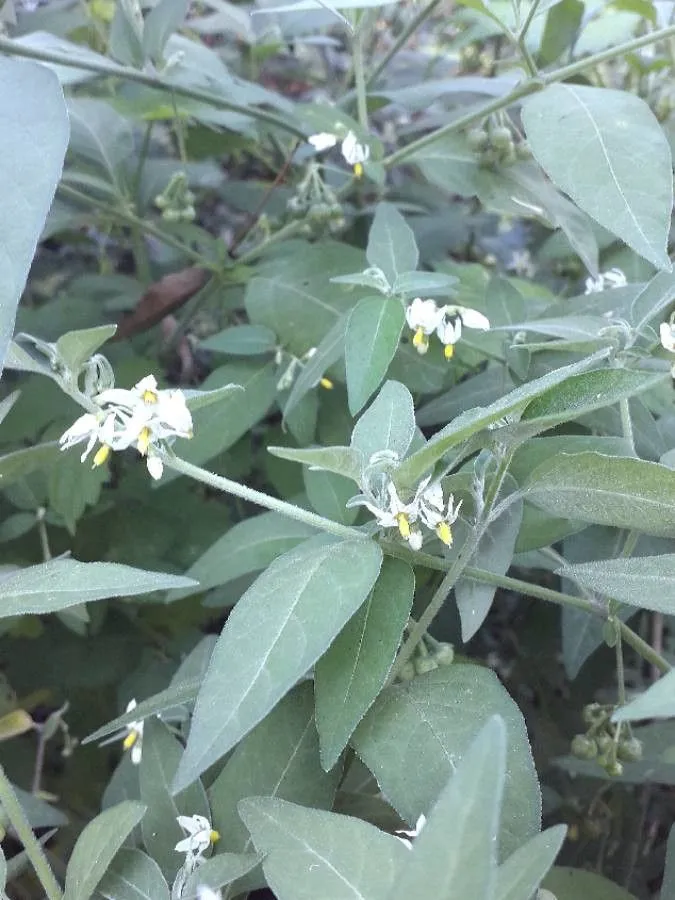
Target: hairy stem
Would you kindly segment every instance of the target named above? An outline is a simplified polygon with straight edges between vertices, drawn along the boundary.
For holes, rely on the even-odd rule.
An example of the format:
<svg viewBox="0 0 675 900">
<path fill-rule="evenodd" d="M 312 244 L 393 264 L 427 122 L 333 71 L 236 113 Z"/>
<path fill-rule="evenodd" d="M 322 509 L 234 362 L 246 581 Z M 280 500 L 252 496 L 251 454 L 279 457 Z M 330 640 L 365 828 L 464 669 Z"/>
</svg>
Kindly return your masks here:
<svg viewBox="0 0 675 900">
<path fill-rule="evenodd" d="M 0 764 L 0 803 L 16 834 L 23 845 L 27 856 L 31 863 L 48 900 L 61 900 L 63 894 L 51 868 L 42 847 L 36 837 L 3 767 Z"/>
</svg>

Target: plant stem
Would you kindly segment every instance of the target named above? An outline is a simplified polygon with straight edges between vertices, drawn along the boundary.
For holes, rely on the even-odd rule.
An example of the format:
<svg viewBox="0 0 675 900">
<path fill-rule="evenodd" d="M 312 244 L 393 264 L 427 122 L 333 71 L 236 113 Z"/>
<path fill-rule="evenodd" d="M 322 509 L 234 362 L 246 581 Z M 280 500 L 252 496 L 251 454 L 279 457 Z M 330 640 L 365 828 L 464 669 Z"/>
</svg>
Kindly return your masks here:
<svg viewBox="0 0 675 900">
<path fill-rule="evenodd" d="M 304 223 L 300 221 L 291 221 L 262 241 L 247 252 L 236 258 L 236 263 L 244 265 L 248 264 L 254 260 L 270 246 L 278 242 L 294 236 L 299 233 Z"/>
<path fill-rule="evenodd" d="M 371 72 L 366 81 L 366 86 L 370 86 L 375 82 L 394 56 L 398 53 L 410 37 L 433 12 L 442 0 L 431 0 L 428 4 L 420 9 L 418 13 L 414 16 L 401 32 L 390 48 Z"/>
<path fill-rule="evenodd" d="M 215 474 L 176 456 L 165 453 L 162 456 L 164 463 L 175 471 L 186 475 L 211 487 L 302 522 L 323 531 L 343 538 L 358 539 L 369 539 L 369 535 L 360 530 L 334 521 L 226 478 Z"/>
<path fill-rule="evenodd" d="M 384 159 L 383 164 L 389 168 L 402 162 L 416 153 L 448 135 L 464 129 L 492 114 L 552 84 L 564 81 L 602 63 L 675 35 L 675 25 L 671 25 L 656 31 L 642 36 L 617 46 L 587 57 L 548 73 L 542 73 L 525 81 L 501 98 L 496 98 L 478 109 L 472 111 L 429 134 L 422 137 L 399 149 Z"/>
<path fill-rule="evenodd" d="M 357 27 L 352 43 L 354 74 L 357 105 L 358 120 L 361 127 L 364 132 L 368 132 L 368 117 L 364 60 L 363 46 L 365 30 L 363 26 L 363 16 L 359 27 Z"/>
<path fill-rule="evenodd" d="M 203 267 L 217 273 L 221 272 L 221 267 L 217 264 L 189 246 L 158 228 L 151 222 L 141 218 L 129 211 L 95 199 L 70 186 L 60 183 L 58 187 L 58 192 L 75 202 L 80 202 L 90 206 L 95 204 L 97 211 L 127 224 L 131 230 L 138 229 L 152 235 L 165 244 L 172 247 Z"/>
<path fill-rule="evenodd" d="M 636 456 L 633 425 L 630 410 L 628 398 L 622 398 L 619 402 L 622 427 L 623 435 L 628 443 L 632 454 Z"/>
<path fill-rule="evenodd" d="M 232 102 L 217 94 L 167 81 L 160 76 L 151 74 L 104 60 L 90 59 L 77 55 L 44 50 L 20 44 L 8 38 L 0 38 L 0 51 L 10 55 L 79 69 L 100 75 L 113 77 L 142 84 L 148 87 L 207 104 L 217 109 L 222 109 L 251 117 L 265 124 L 277 128 L 302 139 L 306 138 L 304 132 L 287 119 L 257 107 Z"/>
<path fill-rule="evenodd" d="M 49 900 L 61 900 L 63 895 L 60 887 L 53 873 L 42 847 L 36 837 L 10 782 L 7 777 L 4 769 L 0 764 L 0 804 L 22 844 L 46 895 Z"/>
</svg>

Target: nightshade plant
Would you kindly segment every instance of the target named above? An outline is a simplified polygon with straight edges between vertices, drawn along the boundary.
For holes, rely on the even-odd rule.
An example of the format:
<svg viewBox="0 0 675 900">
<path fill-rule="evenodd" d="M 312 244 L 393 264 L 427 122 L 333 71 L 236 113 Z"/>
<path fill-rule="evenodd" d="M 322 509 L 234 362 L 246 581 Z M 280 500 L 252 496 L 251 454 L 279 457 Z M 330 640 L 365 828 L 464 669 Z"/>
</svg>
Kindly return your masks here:
<svg viewBox="0 0 675 900">
<path fill-rule="evenodd" d="M 674 26 L 657 3 L 629 0 L 603 7 L 581 0 L 506 0 L 378 4 L 369 0 L 305 0 L 278 7 L 181 0 L 13 4 L 7 0 L 0 43 L 1 186 L 0 263 L 2 650 L 0 803 L 3 833 L 0 878 L 11 896 L 177 900 L 273 896 L 281 900 L 533 900 L 619 900 L 675 896 L 674 784 L 675 442 L 675 275 L 671 261 Z"/>
</svg>

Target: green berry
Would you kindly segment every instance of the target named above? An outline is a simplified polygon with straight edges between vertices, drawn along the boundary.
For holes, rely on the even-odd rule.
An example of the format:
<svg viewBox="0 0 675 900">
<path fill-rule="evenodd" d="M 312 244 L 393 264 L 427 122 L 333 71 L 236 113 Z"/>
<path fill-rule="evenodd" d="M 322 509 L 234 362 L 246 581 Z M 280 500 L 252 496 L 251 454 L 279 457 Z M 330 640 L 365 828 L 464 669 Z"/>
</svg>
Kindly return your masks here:
<svg viewBox="0 0 675 900">
<path fill-rule="evenodd" d="M 571 745 L 571 751 L 574 756 L 580 759 L 591 760 L 597 756 L 598 749 L 596 741 L 592 738 L 585 734 L 577 734 L 573 739 Z"/>
<path fill-rule="evenodd" d="M 618 777 L 622 775 L 624 770 L 622 763 L 617 760 L 610 760 L 607 765 L 604 766 L 605 770 L 609 776 L 614 777 Z"/>
<path fill-rule="evenodd" d="M 507 127 L 503 126 L 499 126 L 491 129 L 489 137 L 491 145 L 496 149 L 505 150 L 513 145 L 511 130 Z"/>
<path fill-rule="evenodd" d="M 582 719 L 585 724 L 589 725 L 593 725 L 603 720 L 607 715 L 600 704 L 596 702 L 593 702 L 584 707 L 582 713 Z"/>
<path fill-rule="evenodd" d="M 608 733 L 602 733 L 596 736 L 596 741 L 600 754 L 607 754 L 611 749 L 613 745 L 613 739 Z"/>
<path fill-rule="evenodd" d="M 619 759 L 625 762 L 635 762 L 641 760 L 643 753 L 643 746 L 641 741 L 634 737 L 628 737 L 619 741 L 618 748 L 618 755 Z"/>
<path fill-rule="evenodd" d="M 467 143 L 472 150 L 481 150 L 487 147 L 489 139 L 487 131 L 482 128 L 472 128 L 467 134 Z"/>
<path fill-rule="evenodd" d="M 434 654 L 434 658 L 439 665 L 451 665 L 454 660 L 454 648 L 452 644 L 442 643 L 437 648 Z"/>
<path fill-rule="evenodd" d="M 526 160 L 530 159 L 532 157 L 532 153 L 528 143 L 524 141 L 520 141 L 515 145 L 516 154 L 519 159 Z"/>
</svg>

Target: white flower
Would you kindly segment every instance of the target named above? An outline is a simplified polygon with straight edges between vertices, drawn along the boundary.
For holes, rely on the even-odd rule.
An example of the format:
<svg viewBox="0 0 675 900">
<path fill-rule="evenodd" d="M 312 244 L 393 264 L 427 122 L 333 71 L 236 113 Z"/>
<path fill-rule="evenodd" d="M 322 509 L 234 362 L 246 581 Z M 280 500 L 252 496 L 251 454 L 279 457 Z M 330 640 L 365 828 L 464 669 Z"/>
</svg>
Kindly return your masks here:
<svg viewBox="0 0 675 900">
<path fill-rule="evenodd" d="M 221 896 L 220 892 L 213 891 L 212 889 L 205 885 L 197 885 L 197 896 L 198 900 L 221 900 Z"/>
<path fill-rule="evenodd" d="M 363 173 L 363 163 L 370 158 L 370 148 L 367 144 L 360 142 L 355 132 L 350 130 L 343 139 L 341 145 L 341 153 L 346 162 L 353 168 L 354 174 L 358 179 Z M 322 152 L 335 146 L 339 142 L 339 137 L 336 133 L 322 132 L 309 136 L 308 141 L 318 152 Z"/>
<path fill-rule="evenodd" d="M 604 273 L 600 273 L 596 279 L 589 277 L 585 282 L 585 294 L 587 295 L 592 293 L 601 292 L 608 289 L 613 289 L 623 287 L 627 285 L 627 279 L 623 272 L 617 268 L 613 268 Z"/>
<path fill-rule="evenodd" d="M 163 466 L 158 449 L 175 437 L 192 438 L 192 419 L 183 393 L 179 390 L 158 390 L 155 377 L 150 374 L 137 383 L 131 390 L 110 388 L 93 397 L 94 404 L 99 407 L 98 412 L 84 414 L 62 435 L 60 442 L 62 450 L 87 440 L 87 446 L 81 457 L 83 463 L 97 441 L 101 445 L 94 457 L 94 466 L 101 465 L 108 457 L 111 451 L 119 451 L 135 445 L 141 455 L 146 456 L 148 470 L 153 478 L 161 477 Z"/>
<path fill-rule="evenodd" d="M 410 830 L 400 830 L 396 832 L 394 836 L 406 845 L 410 849 L 412 849 L 412 839 L 417 837 L 426 824 L 426 818 L 423 814 L 419 816 L 414 829 Z"/>
<path fill-rule="evenodd" d="M 461 339 L 462 326 L 480 330 L 489 330 L 490 324 L 486 316 L 474 309 L 455 305 L 438 306 L 433 299 L 424 300 L 418 297 L 406 308 L 406 320 L 408 325 L 415 333 L 412 342 L 418 353 L 424 354 L 428 351 L 429 337 L 434 331 L 445 348 L 445 355 L 448 360 L 454 355 L 454 345 Z"/>
<path fill-rule="evenodd" d="M 397 528 L 401 536 L 410 544 L 413 549 L 420 549 L 422 542 L 422 537 L 419 531 L 411 527 L 419 517 L 419 509 L 422 494 L 429 482 L 429 478 L 423 480 L 417 488 L 414 496 L 410 502 L 404 503 L 400 498 L 393 480 L 388 478 L 383 490 L 377 495 L 369 492 L 355 496 L 346 503 L 348 507 L 363 505 L 373 514 L 379 526 L 383 528 Z"/>
<path fill-rule="evenodd" d="M 349 131 L 342 143 L 341 150 L 343 156 L 347 163 L 353 167 L 354 173 L 357 178 L 363 174 L 363 163 L 369 159 L 370 153 L 370 149 L 368 145 L 360 142 L 353 131 Z"/>
<path fill-rule="evenodd" d="M 131 760 L 134 765 L 140 764 L 142 756 L 143 728 L 144 724 L 143 720 L 131 722 L 126 727 L 126 736 L 123 741 L 123 748 L 126 750 L 131 750 Z M 136 699 L 131 699 L 128 704 L 125 711 L 130 712 L 137 707 Z"/>
<path fill-rule="evenodd" d="M 323 132 L 312 135 L 308 138 L 308 142 L 314 147 L 317 152 L 322 152 L 335 146 L 338 140 L 337 136 L 334 134 Z"/>
<path fill-rule="evenodd" d="M 663 347 L 670 352 L 675 352 L 675 326 L 672 322 L 670 323 L 663 322 L 660 326 L 660 340 Z"/>
<path fill-rule="evenodd" d="M 442 324 L 445 315 L 444 307 L 438 307 L 434 300 L 416 297 L 407 308 L 405 313 L 408 326 L 414 332 L 413 345 L 419 354 L 423 354 L 427 352 L 429 344 L 428 337 Z"/>
<path fill-rule="evenodd" d="M 423 494 L 420 501 L 419 514 L 426 527 L 435 531 L 440 540 L 447 546 L 451 546 L 453 542 L 451 526 L 456 522 L 462 503 L 454 504 L 454 497 L 451 493 L 444 510 L 443 489 L 439 482 L 434 482 Z"/>
<path fill-rule="evenodd" d="M 212 829 L 211 823 L 206 817 L 197 814 L 190 816 L 178 815 L 177 821 L 182 830 L 186 833 L 187 837 L 177 843 L 174 848 L 176 852 L 185 853 L 193 865 L 197 858 L 201 859 L 210 846 L 219 840 L 220 836 L 218 832 Z"/>
</svg>

